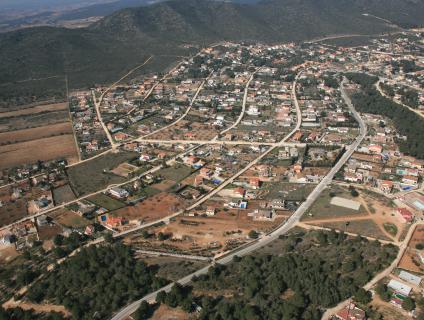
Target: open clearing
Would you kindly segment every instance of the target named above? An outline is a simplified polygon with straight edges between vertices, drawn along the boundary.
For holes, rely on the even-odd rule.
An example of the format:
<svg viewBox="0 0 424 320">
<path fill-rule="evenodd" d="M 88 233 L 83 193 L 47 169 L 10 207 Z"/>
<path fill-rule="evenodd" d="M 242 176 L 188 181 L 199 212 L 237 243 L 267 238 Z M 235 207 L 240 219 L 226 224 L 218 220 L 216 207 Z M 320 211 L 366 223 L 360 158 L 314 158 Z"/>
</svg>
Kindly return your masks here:
<svg viewBox="0 0 424 320">
<path fill-rule="evenodd" d="M 141 220 L 144 222 L 160 219 L 178 211 L 183 208 L 184 202 L 181 198 L 173 194 L 167 193 L 162 192 L 151 196 L 133 206 L 128 206 L 124 208 L 113 211 L 112 214 L 118 216 L 123 217 L 130 221 L 133 220 Z"/>
<path fill-rule="evenodd" d="M 216 215 L 210 217 L 198 216 L 194 217 L 186 216 L 178 216 L 169 224 L 156 227 L 149 230 L 157 234 L 160 232 L 170 235 L 170 239 L 163 241 L 158 241 L 154 239 L 141 240 L 141 245 L 143 249 L 150 250 L 157 250 L 169 252 L 177 252 L 196 255 L 209 256 L 221 253 L 234 248 L 248 241 L 248 234 L 251 230 L 255 230 L 259 232 L 265 232 L 270 230 L 282 222 L 283 217 L 279 217 L 273 221 L 255 221 L 250 217 L 247 216 L 247 210 L 240 210 L 233 209 L 225 211 L 223 210 L 218 211 Z"/>
<path fill-rule="evenodd" d="M 354 215 L 357 216 L 366 215 L 367 213 L 364 207 L 362 206 L 357 210 L 352 209 L 332 204 L 333 198 L 332 196 L 338 196 L 338 197 L 357 201 L 358 199 L 352 197 L 348 190 L 344 188 L 334 185 L 324 190 L 321 195 L 314 203 L 308 211 L 308 213 L 303 216 L 302 221 L 329 218 L 335 218 L 343 216 L 350 216 Z"/>
<path fill-rule="evenodd" d="M 19 165 L 33 163 L 39 160 L 44 161 L 60 158 L 66 158 L 70 164 L 78 161 L 78 155 L 73 135 L 67 134 L 24 142 L 8 145 L 0 146 L 0 169 L 18 166 Z"/>
</svg>

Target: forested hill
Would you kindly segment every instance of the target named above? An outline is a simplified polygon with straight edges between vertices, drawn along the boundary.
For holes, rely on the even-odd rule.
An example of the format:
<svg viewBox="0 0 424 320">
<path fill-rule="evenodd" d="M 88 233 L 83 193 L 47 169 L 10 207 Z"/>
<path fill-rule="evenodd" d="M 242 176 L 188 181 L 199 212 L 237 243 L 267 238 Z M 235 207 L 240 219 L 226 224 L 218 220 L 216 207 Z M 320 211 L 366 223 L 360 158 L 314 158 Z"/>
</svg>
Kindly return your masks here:
<svg viewBox="0 0 424 320">
<path fill-rule="evenodd" d="M 23 80 L 68 74 L 71 87 L 82 87 L 95 83 L 109 82 L 116 79 L 119 74 L 142 61 L 150 54 L 180 55 L 187 53 L 182 44 L 194 44 L 203 45 L 222 40 L 248 40 L 268 42 L 303 40 L 331 34 L 373 34 L 396 29 L 392 25 L 378 18 L 362 15 L 366 13 L 388 19 L 407 27 L 422 24 L 424 20 L 424 1 L 406 0 L 267 0 L 251 5 L 216 1 L 200 0 L 174 0 L 145 7 L 124 9 L 106 17 L 88 28 L 71 30 L 62 28 L 39 27 L 0 34 L 0 97 L 5 91 L 3 84 Z M 153 67 L 164 67 L 155 59 Z"/>
</svg>

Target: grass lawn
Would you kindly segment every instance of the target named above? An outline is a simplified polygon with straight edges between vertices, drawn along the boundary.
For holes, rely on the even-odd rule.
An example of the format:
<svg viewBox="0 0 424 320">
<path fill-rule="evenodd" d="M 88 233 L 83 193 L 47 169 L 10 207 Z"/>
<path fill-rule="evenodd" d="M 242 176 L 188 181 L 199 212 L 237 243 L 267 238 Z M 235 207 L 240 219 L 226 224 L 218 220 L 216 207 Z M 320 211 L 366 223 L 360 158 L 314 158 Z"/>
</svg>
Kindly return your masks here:
<svg viewBox="0 0 424 320">
<path fill-rule="evenodd" d="M 131 152 L 120 152 L 118 153 L 109 153 L 94 159 L 69 168 L 67 171 L 72 188 L 77 194 L 79 196 L 104 189 L 109 185 L 126 181 L 127 180 L 108 171 L 116 167 L 120 164 L 129 160 L 137 156 L 137 153 Z"/>
<path fill-rule="evenodd" d="M 339 186 L 333 186 L 323 191 L 318 199 L 314 203 L 308 211 L 303 217 L 302 220 L 311 220 L 316 219 L 327 218 L 340 217 L 348 215 L 358 215 L 366 213 L 365 209 L 362 204 L 358 211 L 340 206 L 333 205 L 330 203 L 333 195 L 344 198 L 353 200 L 358 202 L 358 199 L 353 197 L 350 192 L 346 189 Z"/>
<path fill-rule="evenodd" d="M 90 197 L 86 199 L 96 205 L 104 208 L 109 210 L 110 211 L 116 210 L 118 209 L 126 206 L 126 204 L 122 202 L 112 198 L 102 193 Z"/>
</svg>

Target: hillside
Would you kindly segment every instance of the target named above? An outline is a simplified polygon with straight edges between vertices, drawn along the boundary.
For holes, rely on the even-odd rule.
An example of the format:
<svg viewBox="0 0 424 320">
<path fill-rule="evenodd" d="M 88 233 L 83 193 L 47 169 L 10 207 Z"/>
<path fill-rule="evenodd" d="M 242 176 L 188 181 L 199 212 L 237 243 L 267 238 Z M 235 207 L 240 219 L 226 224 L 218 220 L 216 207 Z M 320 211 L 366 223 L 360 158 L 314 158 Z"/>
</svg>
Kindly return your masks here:
<svg viewBox="0 0 424 320">
<path fill-rule="evenodd" d="M 150 55 L 170 54 L 181 55 L 188 53 L 181 44 L 203 45 L 221 40 L 249 40 L 267 42 L 290 41 L 299 41 L 325 35 L 358 33 L 365 34 L 373 34 L 397 29 L 383 20 L 362 14 L 367 13 L 386 19 L 393 19 L 395 23 L 408 27 L 421 24 L 424 19 L 424 2 L 416 0 L 268 0 L 255 4 L 246 4 L 201 0 L 174 0 L 155 4 L 150 6 L 124 9 L 104 18 L 90 27 L 72 30 L 63 28 L 39 27 L 0 34 L 0 99 L 5 96 L 7 88 L 16 81 L 68 74 L 71 87 L 76 88 L 98 83 L 109 82 Z M 157 58 L 151 68 L 163 68 L 164 64 Z M 19 88 L 14 88 L 15 94 L 19 94 Z"/>
</svg>

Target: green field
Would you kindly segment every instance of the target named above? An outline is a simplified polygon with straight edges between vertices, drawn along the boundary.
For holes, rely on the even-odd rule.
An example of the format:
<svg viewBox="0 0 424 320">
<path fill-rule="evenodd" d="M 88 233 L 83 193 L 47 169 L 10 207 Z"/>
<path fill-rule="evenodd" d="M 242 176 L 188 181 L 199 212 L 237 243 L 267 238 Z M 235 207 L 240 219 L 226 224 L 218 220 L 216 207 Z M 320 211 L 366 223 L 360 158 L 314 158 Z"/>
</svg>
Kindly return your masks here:
<svg viewBox="0 0 424 320">
<path fill-rule="evenodd" d="M 100 193 L 86 199 L 88 200 L 94 204 L 100 207 L 102 207 L 110 211 L 116 210 L 126 206 L 126 204 L 122 202 L 108 196 L 102 193 Z"/>
<path fill-rule="evenodd" d="M 181 182 L 183 180 L 187 177 L 192 173 L 192 168 L 182 164 L 177 164 L 173 166 L 159 170 L 155 175 L 160 176 L 167 180 L 171 180 L 176 182 L 177 183 Z"/>
<path fill-rule="evenodd" d="M 303 217 L 302 220 L 307 220 L 323 218 L 327 218 L 340 217 L 348 215 L 358 215 L 366 213 L 365 208 L 361 205 L 358 211 L 343 207 L 330 204 L 332 196 L 336 196 L 357 201 L 350 193 L 347 189 L 337 186 L 333 185 L 322 192 L 320 196 L 314 203 L 308 211 Z"/>
<path fill-rule="evenodd" d="M 79 196 L 101 190 L 112 184 L 125 182 L 126 179 L 109 172 L 112 169 L 122 163 L 130 160 L 137 156 L 137 153 L 133 152 L 121 152 L 117 153 L 108 153 L 92 160 L 76 165 L 67 169 L 67 171 L 71 185 L 75 193 Z"/>
</svg>

